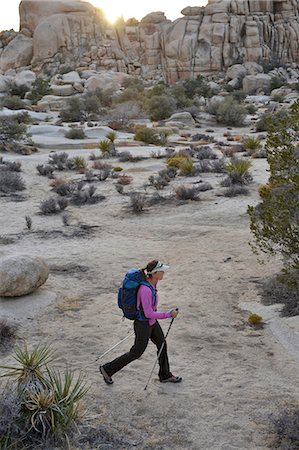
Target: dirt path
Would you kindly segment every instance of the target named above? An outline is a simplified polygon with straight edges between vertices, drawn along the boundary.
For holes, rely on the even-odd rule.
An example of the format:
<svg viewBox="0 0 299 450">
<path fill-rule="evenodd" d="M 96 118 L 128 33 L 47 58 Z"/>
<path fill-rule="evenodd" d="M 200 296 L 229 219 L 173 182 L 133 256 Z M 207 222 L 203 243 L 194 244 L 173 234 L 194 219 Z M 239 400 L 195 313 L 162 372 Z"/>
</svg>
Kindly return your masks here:
<svg viewBox="0 0 299 450">
<path fill-rule="evenodd" d="M 17 245 L 6 249 L 5 254 L 14 250 L 45 255 L 53 271 L 45 288 L 58 294 L 57 304 L 52 304 L 45 313 L 23 323 L 22 332 L 30 343 L 49 342 L 57 349 L 58 365 L 62 368 L 66 364 L 86 371 L 91 388 L 87 398 L 88 414 L 92 426 L 100 425 L 122 437 L 124 444 L 112 448 L 230 450 L 250 450 L 271 448 L 268 432 L 268 416 L 287 401 L 297 399 L 298 366 L 284 351 L 267 328 L 256 332 L 246 324 L 248 314 L 238 308 L 239 303 L 258 299 L 255 282 L 276 269 L 258 265 L 248 246 L 249 234 L 246 206 L 257 199 L 256 187 L 266 177 L 264 161 L 256 161 L 253 169 L 258 181 L 248 198 L 203 197 L 202 201 L 182 204 L 157 206 L 139 216 L 134 216 L 123 209 L 123 199 L 111 192 L 111 186 L 102 187 L 110 194 L 105 205 L 90 206 L 73 211 L 73 221 L 84 221 L 96 227 L 89 236 L 67 239 L 55 234 L 45 239 L 34 233 L 27 233 Z M 132 323 L 122 322 L 120 312 L 116 305 L 116 290 L 123 274 L 128 268 L 156 257 L 171 264 L 171 269 L 159 287 L 161 310 L 179 306 L 182 311 L 173 326 L 168 341 L 170 360 L 173 372 L 184 377 L 181 385 L 161 385 L 154 376 L 146 393 L 143 389 L 155 358 L 155 349 L 151 344 L 142 358 L 114 376 L 114 386 L 106 386 L 100 376 L 95 358 L 127 334 Z M 11 213 L 11 217 L 22 217 L 26 207 L 36 207 L 36 200 L 30 204 L 19 204 Z M 42 180 L 36 178 L 31 185 L 31 195 L 41 189 Z M 132 344 L 130 339 L 110 355 L 112 359 Z M 50 226 L 58 228 L 58 218 L 53 217 Z M 37 218 L 38 223 L 50 227 L 44 218 Z M 165 330 L 170 322 L 166 321 L 162 325 Z M 105 447 L 90 445 L 92 449 Z M 140 172 L 140 181 L 144 174 Z"/>
</svg>

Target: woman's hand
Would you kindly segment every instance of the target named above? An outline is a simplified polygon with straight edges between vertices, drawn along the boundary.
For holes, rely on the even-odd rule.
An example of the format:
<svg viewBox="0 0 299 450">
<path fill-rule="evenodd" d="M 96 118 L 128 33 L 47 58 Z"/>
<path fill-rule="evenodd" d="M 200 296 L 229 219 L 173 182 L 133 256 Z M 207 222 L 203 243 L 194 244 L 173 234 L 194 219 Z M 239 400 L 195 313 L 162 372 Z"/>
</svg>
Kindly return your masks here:
<svg viewBox="0 0 299 450">
<path fill-rule="evenodd" d="M 176 310 L 172 310 L 171 313 L 172 318 L 176 318 L 179 312 L 178 309 L 174 309 Z"/>
</svg>

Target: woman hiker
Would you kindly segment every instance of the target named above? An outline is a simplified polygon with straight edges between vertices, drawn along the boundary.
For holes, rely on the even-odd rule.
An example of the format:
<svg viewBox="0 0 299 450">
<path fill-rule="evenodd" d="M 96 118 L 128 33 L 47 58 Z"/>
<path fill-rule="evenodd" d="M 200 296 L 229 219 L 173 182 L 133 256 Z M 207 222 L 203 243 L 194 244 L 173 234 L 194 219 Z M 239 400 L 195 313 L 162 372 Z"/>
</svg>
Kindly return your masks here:
<svg viewBox="0 0 299 450">
<path fill-rule="evenodd" d="M 157 347 L 158 353 L 164 341 L 164 335 L 161 327 L 157 319 L 175 318 L 178 314 L 177 310 L 173 310 L 166 312 L 157 312 L 158 299 L 157 288 L 158 281 L 162 280 L 165 272 L 170 266 L 153 259 L 142 271 L 144 280 L 151 284 L 154 289 L 155 295 L 155 299 L 153 302 L 153 297 L 152 290 L 149 286 L 141 285 L 138 290 L 137 297 L 137 308 L 142 311 L 145 319 L 135 319 L 134 324 L 135 340 L 134 344 L 128 352 L 110 362 L 105 364 L 99 368 L 104 380 L 108 384 L 113 384 L 112 376 L 124 367 L 133 361 L 141 357 L 145 350 L 150 339 Z M 181 382 L 183 378 L 173 375 L 170 371 L 167 353 L 166 341 L 159 358 L 159 376 L 160 382 L 164 383 L 168 382 L 175 383 Z"/>
</svg>

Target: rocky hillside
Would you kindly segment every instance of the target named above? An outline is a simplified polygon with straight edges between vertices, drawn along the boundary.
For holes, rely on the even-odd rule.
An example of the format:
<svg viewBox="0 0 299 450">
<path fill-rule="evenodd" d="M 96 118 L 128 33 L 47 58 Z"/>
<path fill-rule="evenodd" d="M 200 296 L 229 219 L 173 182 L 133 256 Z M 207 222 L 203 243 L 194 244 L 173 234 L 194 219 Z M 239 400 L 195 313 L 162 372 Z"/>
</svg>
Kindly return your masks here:
<svg viewBox="0 0 299 450">
<path fill-rule="evenodd" d="M 101 11 L 88 3 L 75 0 L 22 0 L 20 4 L 20 32 L 7 31 L 0 34 L 0 71 L 5 74 L 8 70 L 29 67 L 35 71 L 43 71 L 52 75 L 63 68 L 100 70 L 107 69 L 140 76 L 150 80 L 163 79 L 169 83 L 193 77 L 201 73 L 219 72 L 237 63 L 265 61 L 280 64 L 298 62 L 299 22 L 299 6 L 297 0 L 209 0 L 206 7 L 187 7 L 182 11 L 183 17 L 172 22 L 167 20 L 163 12 L 154 12 L 144 17 L 140 22 L 133 20 L 118 23 L 113 27 L 109 25 Z"/>
</svg>

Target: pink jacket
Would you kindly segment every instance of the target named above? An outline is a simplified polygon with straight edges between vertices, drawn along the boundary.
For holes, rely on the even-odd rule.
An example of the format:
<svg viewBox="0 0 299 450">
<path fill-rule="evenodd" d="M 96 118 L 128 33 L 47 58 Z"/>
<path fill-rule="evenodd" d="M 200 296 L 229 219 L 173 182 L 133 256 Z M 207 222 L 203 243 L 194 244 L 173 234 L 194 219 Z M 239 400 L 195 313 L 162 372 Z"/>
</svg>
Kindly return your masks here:
<svg viewBox="0 0 299 450">
<path fill-rule="evenodd" d="M 152 289 L 147 286 L 141 285 L 138 291 L 137 296 L 137 308 L 141 310 L 141 304 L 145 317 L 149 319 L 149 324 L 150 326 L 154 325 L 157 319 L 162 319 L 171 318 L 171 311 L 163 312 L 157 312 L 158 299 L 158 295 L 156 290 L 156 300 L 155 305 L 153 308 Z"/>
</svg>

